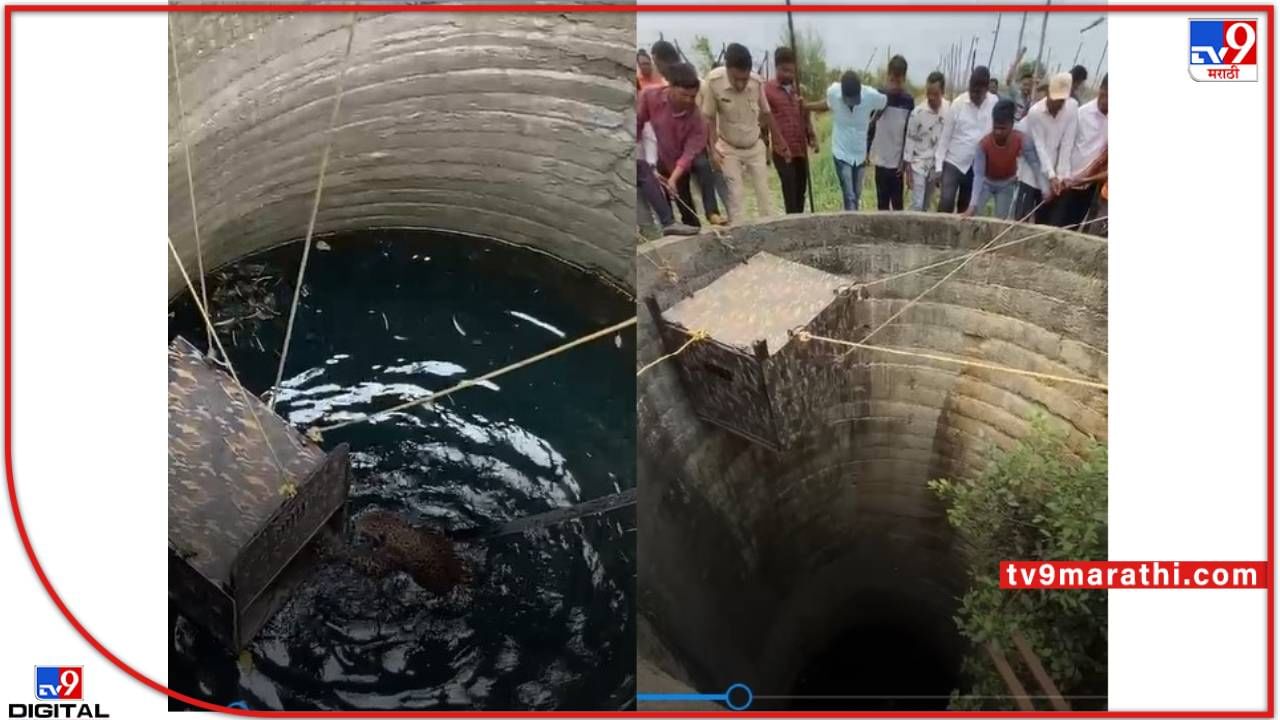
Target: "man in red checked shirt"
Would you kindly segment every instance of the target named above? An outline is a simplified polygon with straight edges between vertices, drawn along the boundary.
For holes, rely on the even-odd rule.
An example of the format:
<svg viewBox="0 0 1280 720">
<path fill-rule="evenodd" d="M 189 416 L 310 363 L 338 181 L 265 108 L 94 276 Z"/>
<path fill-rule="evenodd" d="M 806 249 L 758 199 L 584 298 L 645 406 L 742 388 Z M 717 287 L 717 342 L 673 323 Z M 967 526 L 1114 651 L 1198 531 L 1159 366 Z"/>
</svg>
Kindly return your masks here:
<svg viewBox="0 0 1280 720">
<path fill-rule="evenodd" d="M 808 181 L 808 148 L 817 151 L 817 138 L 812 126 L 810 115 L 799 94 L 794 51 L 788 47 L 778 47 L 775 52 L 776 78 L 766 83 L 765 93 L 773 118 L 773 122 L 782 140 L 781 147 L 776 141 L 772 150 L 772 160 L 780 180 L 786 214 L 803 213 Z"/>
</svg>

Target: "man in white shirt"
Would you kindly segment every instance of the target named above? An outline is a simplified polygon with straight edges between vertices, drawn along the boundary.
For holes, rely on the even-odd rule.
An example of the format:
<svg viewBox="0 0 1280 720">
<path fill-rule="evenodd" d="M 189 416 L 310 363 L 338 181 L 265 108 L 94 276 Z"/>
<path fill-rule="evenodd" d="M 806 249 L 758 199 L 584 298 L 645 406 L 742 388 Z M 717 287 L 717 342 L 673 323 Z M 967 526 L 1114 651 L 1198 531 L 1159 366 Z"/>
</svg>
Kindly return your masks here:
<svg viewBox="0 0 1280 720">
<path fill-rule="evenodd" d="M 1079 108 L 1067 189 L 1058 203 L 1057 212 L 1053 224 L 1060 226 L 1076 225 L 1084 220 L 1095 199 L 1101 183 L 1092 179 L 1076 185 L 1076 181 L 1088 179 L 1097 172 L 1093 166 L 1107 147 L 1108 119 L 1108 79 L 1105 75 L 1100 84 L 1097 97 Z"/>
<path fill-rule="evenodd" d="M 954 99 L 944 119 L 941 136 L 935 154 L 935 172 L 941 173 L 941 194 L 938 208 L 940 212 L 952 213 L 966 209 L 970 203 L 973 179 L 972 165 L 978 144 L 992 129 L 992 110 L 998 99 L 989 92 L 990 71 L 984 66 L 978 66 L 972 72 L 967 93 Z"/>
<path fill-rule="evenodd" d="M 1022 122 L 1022 130 L 1031 138 L 1039 160 L 1039 171 L 1034 170 L 1024 163 L 1019 164 L 1019 195 L 1015 212 L 1016 219 L 1022 220 L 1033 214 L 1035 222 L 1048 225 L 1055 217 L 1054 210 L 1059 196 L 1066 188 L 1064 181 L 1070 176 L 1076 129 L 1078 105 L 1071 96 L 1072 78 L 1070 73 L 1061 73 L 1050 78 L 1047 96 L 1033 105 Z"/>
<path fill-rule="evenodd" d="M 934 171 L 936 149 L 941 135 L 943 120 L 950 104 L 945 98 L 945 77 L 941 72 L 935 71 L 928 76 L 926 84 L 926 101 L 916 106 L 908 121 L 904 152 L 904 159 L 908 166 L 905 176 L 907 188 L 911 191 L 911 210 L 924 211 L 928 208 L 933 189 L 939 177 Z"/>
</svg>

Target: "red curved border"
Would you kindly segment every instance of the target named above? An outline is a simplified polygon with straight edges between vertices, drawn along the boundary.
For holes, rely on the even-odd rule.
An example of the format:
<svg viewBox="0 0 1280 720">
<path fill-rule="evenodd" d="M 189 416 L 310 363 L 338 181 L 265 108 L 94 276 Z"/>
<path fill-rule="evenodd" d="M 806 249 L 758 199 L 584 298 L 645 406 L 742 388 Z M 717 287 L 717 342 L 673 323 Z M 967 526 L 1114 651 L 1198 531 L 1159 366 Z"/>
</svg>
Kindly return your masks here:
<svg viewBox="0 0 1280 720">
<path fill-rule="evenodd" d="M 236 5 L 235 12 L 392 12 L 681 12 L 993 12 L 1095 12 L 1258 13 L 1267 17 L 1267 189 L 1266 212 L 1267 252 L 1267 591 L 1267 707 L 1261 711 L 1139 711 L 1055 712 L 1054 716 L 1149 718 L 1271 718 L 1275 707 L 1274 622 L 1274 424 L 1274 86 L 1274 7 L 1270 5 L 1007 5 L 655 5 L 488 5 Z M 1045 713 L 1017 711 L 1001 712 L 961 711 L 930 714 L 914 712 L 776 712 L 772 713 L 689 711 L 660 712 L 572 711 L 548 711 L 517 713 L 506 711 L 260 711 L 226 707 L 185 695 L 145 676 L 111 652 L 81 624 L 52 585 L 30 542 L 18 503 L 13 468 L 11 391 L 12 387 L 12 185 L 11 160 L 12 14 L 16 12 L 194 12 L 227 11 L 223 5 L 50 5 L 4 6 L 4 455 L 8 497 L 15 525 L 26 555 L 48 597 L 79 635 L 109 662 L 145 686 L 196 708 L 246 717 L 510 717 L 517 714 L 586 718 L 610 716 L 633 717 L 661 717 L 680 716 L 725 717 L 766 714 L 775 717 L 887 717 L 905 715 L 916 717 L 1041 717 Z"/>
</svg>

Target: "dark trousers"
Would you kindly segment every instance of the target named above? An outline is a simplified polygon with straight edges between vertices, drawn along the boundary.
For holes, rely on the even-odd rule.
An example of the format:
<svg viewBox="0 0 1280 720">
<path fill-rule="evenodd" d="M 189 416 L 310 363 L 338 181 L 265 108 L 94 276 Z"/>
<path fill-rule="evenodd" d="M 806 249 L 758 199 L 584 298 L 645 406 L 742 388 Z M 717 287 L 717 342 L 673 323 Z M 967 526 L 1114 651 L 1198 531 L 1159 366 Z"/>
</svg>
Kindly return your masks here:
<svg viewBox="0 0 1280 720">
<path fill-rule="evenodd" d="M 708 215 L 719 213 L 715 190 L 715 180 L 713 170 L 707 156 L 704 151 L 695 160 L 689 172 L 685 173 L 677 183 L 678 205 L 682 223 L 699 228 L 701 224 L 694 208 L 691 183 L 693 179 L 697 180 L 703 204 L 703 210 Z M 669 175 L 671 168 L 659 168 L 664 175 Z"/>
<path fill-rule="evenodd" d="M 967 209 L 971 199 L 973 176 L 972 168 L 963 174 L 957 167 L 949 163 L 944 163 L 941 185 L 940 200 L 938 208 L 939 212 L 948 213 L 962 212 Z"/>
<path fill-rule="evenodd" d="M 903 210 L 904 176 L 899 173 L 897 168 L 887 168 L 875 165 L 875 181 L 877 196 L 877 206 L 879 210 Z"/>
<path fill-rule="evenodd" d="M 790 214 L 802 213 L 804 209 L 808 180 L 808 155 L 794 156 L 790 163 L 774 152 L 772 160 L 779 178 L 786 212 Z"/>
<path fill-rule="evenodd" d="M 1053 202 L 1040 206 L 1043 196 L 1039 188 L 1025 183 L 1019 182 L 1018 191 L 1013 220 L 1024 222 L 1034 222 L 1038 224 L 1049 224 L 1051 212 L 1054 206 Z M 1034 212 L 1034 218 L 1027 217 Z"/>
<path fill-rule="evenodd" d="M 1084 221 L 1092 205 L 1099 186 L 1095 184 L 1091 184 L 1083 188 L 1067 190 L 1056 202 L 1052 217 L 1051 224 L 1061 227 L 1075 226 Z"/>
<path fill-rule="evenodd" d="M 665 192 L 655 174 L 652 166 L 641 160 L 637 160 L 637 184 L 644 200 L 649 206 L 657 217 L 661 226 L 666 227 L 674 222 L 673 212 Z"/>
</svg>

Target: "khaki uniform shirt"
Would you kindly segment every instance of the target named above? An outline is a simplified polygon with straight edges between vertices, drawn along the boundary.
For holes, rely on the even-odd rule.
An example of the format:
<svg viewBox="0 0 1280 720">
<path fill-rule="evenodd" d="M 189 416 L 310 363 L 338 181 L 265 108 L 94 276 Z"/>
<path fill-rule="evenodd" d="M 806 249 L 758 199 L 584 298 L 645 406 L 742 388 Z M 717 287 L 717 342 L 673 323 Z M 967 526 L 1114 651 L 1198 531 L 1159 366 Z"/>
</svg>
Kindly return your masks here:
<svg viewBox="0 0 1280 720">
<path fill-rule="evenodd" d="M 752 148 L 761 138 L 760 116 L 770 112 L 764 93 L 764 81 L 752 72 L 744 90 L 740 92 L 733 89 L 726 68 L 722 66 L 714 69 L 707 75 L 700 90 L 699 104 L 705 117 L 716 119 L 718 138 L 731 146 L 743 149 Z"/>
</svg>

